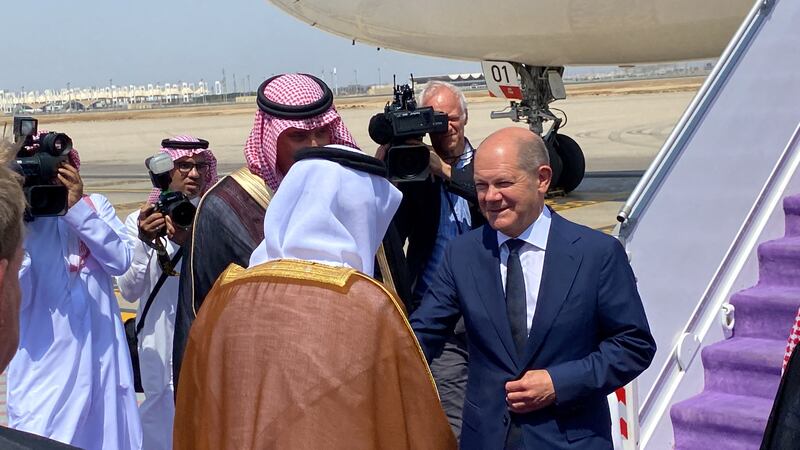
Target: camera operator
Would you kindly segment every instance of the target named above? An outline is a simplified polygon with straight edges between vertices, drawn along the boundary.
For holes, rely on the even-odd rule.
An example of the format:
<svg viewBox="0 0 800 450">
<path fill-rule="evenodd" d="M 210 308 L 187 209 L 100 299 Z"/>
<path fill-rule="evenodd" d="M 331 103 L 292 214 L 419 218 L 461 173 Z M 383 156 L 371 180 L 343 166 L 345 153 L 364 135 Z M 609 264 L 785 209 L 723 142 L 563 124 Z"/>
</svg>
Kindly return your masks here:
<svg viewBox="0 0 800 450">
<path fill-rule="evenodd" d="M 79 172 L 80 160 L 68 137 L 62 134 L 39 134 L 39 140 L 27 135 L 32 144 L 21 151 L 35 155 L 48 149 L 43 140 L 55 136 L 59 141 L 58 149 L 63 151 L 63 158 L 55 168 L 56 177 L 48 182 L 64 185 L 66 213 L 62 216 L 36 216 L 35 207 L 30 204 L 24 244 L 26 255 L 20 274 L 22 297 L 20 311 L 20 337 L 18 351 L 8 367 L 8 418 L 10 427 L 40 435 L 87 449 L 141 449 L 141 428 L 133 385 L 131 364 L 117 302 L 113 292 L 112 276 L 124 273 L 130 264 L 130 252 L 122 239 L 124 229 L 109 201 L 99 194 L 84 195 L 84 187 Z M 32 162 L 18 156 L 17 161 L 20 168 Z"/>
<path fill-rule="evenodd" d="M 14 155 L 13 149 L 5 142 L 0 142 L 0 372 L 4 371 L 17 350 L 19 338 L 19 318 L 21 295 L 19 280 L 20 270 L 23 264 L 24 254 L 22 242 L 24 233 L 23 216 L 25 208 L 25 201 L 21 187 L 21 179 L 10 170 L 7 165 Z M 38 436 L 0 426 L 0 449 L 75 449 L 70 446 Z"/>
<path fill-rule="evenodd" d="M 430 107 L 447 115 L 448 127 L 445 133 L 430 135 L 431 142 L 429 168 L 432 176 L 428 180 L 413 182 L 400 182 L 397 187 L 403 192 L 403 199 L 394 221 L 402 241 L 408 239 L 407 256 L 408 269 L 412 283 L 412 305 L 417 306 L 432 280 L 443 255 L 447 243 L 456 236 L 482 225 L 485 221 L 477 207 L 477 199 L 473 179 L 473 148 L 464 133 L 468 117 L 466 101 L 462 92 L 450 83 L 431 81 L 425 85 L 419 98 L 421 107 Z M 462 410 L 467 380 L 467 359 L 466 338 L 462 320 L 456 327 L 456 333 L 445 346 L 442 355 L 432 361 L 431 367 L 440 395 L 443 406 L 456 436 L 460 435 Z M 378 158 L 385 151 L 384 147 L 379 150 Z"/>
<path fill-rule="evenodd" d="M 128 301 L 139 301 L 136 324 L 141 385 L 146 398 L 139 408 L 141 416 L 143 435 L 143 449 L 171 449 L 174 412 L 173 381 L 171 364 L 179 282 L 178 275 L 182 258 L 175 255 L 191 234 L 190 228 L 178 226 L 170 215 L 158 209 L 161 190 L 154 187 L 147 201 L 140 210 L 130 214 L 125 221 L 132 253 L 132 265 L 125 274 L 117 278 L 121 295 Z M 168 155 L 174 164 L 169 173 L 169 192 L 181 193 L 196 206 L 204 192 L 217 181 L 216 160 L 206 141 L 189 136 L 177 136 L 163 141 L 160 153 Z M 157 240 L 166 252 L 161 259 L 157 253 Z"/>
</svg>

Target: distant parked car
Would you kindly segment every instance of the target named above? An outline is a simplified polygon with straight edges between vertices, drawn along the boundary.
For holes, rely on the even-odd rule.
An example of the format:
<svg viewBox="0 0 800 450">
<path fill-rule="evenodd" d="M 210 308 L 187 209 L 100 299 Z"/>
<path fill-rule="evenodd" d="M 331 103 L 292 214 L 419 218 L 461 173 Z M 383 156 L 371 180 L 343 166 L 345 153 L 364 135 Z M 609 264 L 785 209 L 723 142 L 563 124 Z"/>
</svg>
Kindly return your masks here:
<svg viewBox="0 0 800 450">
<path fill-rule="evenodd" d="M 33 114 L 42 112 L 40 109 L 31 107 L 32 106 L 26 105 L 18 105 L 14 111 L 14 114 Z"/>
</svg>

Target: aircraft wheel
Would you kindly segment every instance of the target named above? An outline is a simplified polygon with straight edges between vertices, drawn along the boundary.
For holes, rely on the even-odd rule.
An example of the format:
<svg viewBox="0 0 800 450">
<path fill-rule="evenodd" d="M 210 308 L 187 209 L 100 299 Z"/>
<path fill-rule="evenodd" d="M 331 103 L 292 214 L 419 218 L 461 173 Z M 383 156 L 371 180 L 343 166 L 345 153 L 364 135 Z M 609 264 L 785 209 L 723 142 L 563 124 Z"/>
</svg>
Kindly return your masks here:
<svg viewBox="0 0 800 450">
<path fill-rule="evenodd" d="M 560 158 L 562 167 L 557 186 L 563 189 L 565 193 L 569 193 L 578 187 L 584 178 L 585 172 L 585 158 L 582 149 L 573 139 L 565 135 L 559 134 L 555 136 L 554 148 Z"/>
<path fill-rule="evenodd" d="M 552 176 L 549 189 L 551 191 L 560 187 L 560 183 L 562 176 L 563 170 L 563 166 L 562 159 L 553 145 L 546 145 L 548 151 L 550 162 L 550 166 L 552 170 Z"/>
</svg>

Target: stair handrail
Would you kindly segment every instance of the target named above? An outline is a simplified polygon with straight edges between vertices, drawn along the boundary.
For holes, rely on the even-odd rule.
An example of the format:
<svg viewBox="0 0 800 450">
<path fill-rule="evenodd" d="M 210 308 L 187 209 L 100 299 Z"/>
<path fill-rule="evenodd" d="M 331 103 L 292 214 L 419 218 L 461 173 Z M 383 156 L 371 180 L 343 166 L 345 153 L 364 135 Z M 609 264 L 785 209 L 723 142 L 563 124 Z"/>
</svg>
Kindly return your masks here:
<svg viewBox="0 0 800 450">
<path fill-rule="evenodd" d="M 695 96 L 687 108 L 617 215 L 617 220 L 620 224 L 614 233 L 624 244 L 625 238 L 634 230 L 637 214 L 647 206 L 665 177 L 686 146 L 687 142 L 733 71 L 748 45 L 754 36 L 764 18 L 771 9 L 775 0 L 756 0 L 754 5 Z"/>
<path fill-rule="evenodd" d="M 735 67 L 740 60 L 768 14 L 774 5 L 775 0 L 756 0 L 750 11 L 720 57 L 717 63 L 687 108 L 652 162 L 619 212 L 617 218 L 619 224 L 612 233 L 624 244 L 635 228 L 638 216 L 645 210 L 665 178 L 686 147 L 695 130 L 732 74 Z M 641 445 L 646 446 L 655 431 L 659 420 L 666 411 L 682 377 L 680 373 L 676 374 L 678 343 L 671 350 L 670 358 L 659 373 L 653 386 L 643 402 L 638 417 Z M 696 320 L 697 308 L 687 326 L 687 330 Z"/>
<path fill-rule="evenodd" d="M 773 212 L 780 202 L 790 181 L 800 166 L 800 124 L 799 122 L 773 170 L 770 174 L 715 273 L 683 330 L 683 335 L 702 341 L 716 321 L 720 309 L 730 295 L 734 284 L 755 247 Z M 670 406 L 671 400 L 688 368 L 680 369 L 678 363 L 679 342 L 672 349 L 666 364 L 659 374 L 651 390 L 643 402 L 639 415 L 642 446 L 646 445 L 656 429 L 657 423 L 647 420 L 652 416 L 657 418 L 662 416 Z M 692 360 L 696 359 L 696 352 Z"/>
</svg>

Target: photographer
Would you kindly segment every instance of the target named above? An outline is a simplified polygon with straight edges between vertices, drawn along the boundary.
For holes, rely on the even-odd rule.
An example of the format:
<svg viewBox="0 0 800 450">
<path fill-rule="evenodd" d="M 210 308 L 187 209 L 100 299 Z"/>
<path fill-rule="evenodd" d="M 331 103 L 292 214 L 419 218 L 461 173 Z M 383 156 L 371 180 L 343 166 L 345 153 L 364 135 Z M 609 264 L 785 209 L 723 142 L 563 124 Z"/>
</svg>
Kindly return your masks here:
<svg viewBox="0 0 800 450">
<path fill-rule="evenodd" d="M 182 262 L 180 255 L 171 269 L 165 272 L 163 267 L 175 259 L 179 249 L 188 239 L 192 229 L 179 226 L 170 215 L 158 209 L 161 190 L 154 187 L 145 205 L 128 216 L 125 222 L 132 258 L 131 266 L 125 274 L 117 278 L 121 296 L 129 301 L 139 301 L 137 316 L 139 367 L 145 400 L 140 406 L 143 435 L 143 449 L 172 449 L 172 428 L 174 413 L 173 381 L 171 364 L 179 281 L 177 276 Z M 196 206 L 204 192 L 217 181 L 216 160 L 206 141 L 189 136 L 178 136 L 163 141 L 160 153 L 168 155 L 173 163 L 173 169 L 169 171 L 169 192 L 181 193 Z M 162 245 L 166 253 L 159 259 L 156 241 Z M 149 303 L 150 307 L 145 314 L 145 307 Z"/>
<path fill-rule="evenodd" d="M 422 181 L 398 183 L 398 188 L 403 192 L 403 199 L 394 220 L 402 241 L 408 239 L 407 256 L 408 269 L 412 282 L 412 305 L 418 305 L 429 285 L 442 258 L 446 244 L 455 237 L 483 224 L 485 220 L 477 208 L 473 174 L 473 148 L 464 133 L 468 117 L 466 102 L 462 92 L 450 83 L 431 81 L 425 85 L 419 98 L 421 107 L 430 107 L 447 115 L 448 127 L 445 133 L 430 135 L 431 143 L 429 168 L 432 176 Z M 466 386 L 467 375 L 466 338 L 462 321 L 458 323 L 455 335 L 445 347 L 443 353 L 432 362 L 431 369 L 437 384 L 442 403 L 455 434 L 459 437 L 461 426 L 461 414 Z"/>
<path fill-rule="evenodd" d="M 22 242 L 24 231 L 23 217 L 25 206 L 25 201 L 20 184 L 21 179 L 12 172 L 7 166 L 14 154 L 11 147 L 5 142 L 0 142 L 0 372 L 4 371 L 17 350 L 19 338 L 19 315 L 21 295 L 19 281 L 19 273 L 23 263 L 24 255 Z M 70 446 L 38 436 L 0 426 L 0 449 L 54 449 L 75 449 Z"/>
<path fill-rule="evenodd" d="M 31 172 L 55 174 L 46 186 L 53 188 L 54 183 L 63 187 L 44 191 L 57 195 L 60 191 L 65 197 L 46 200 L 61 204 L 66 211 L 63 216 L 36 216 L 38 203 L 31 201 L 26 215 L 25 260 L 20 271 L 22 297 L 20 311 L 20 337 L 18 351 L 8 367 L 8 417 L 10 426 L 87 449 L 141 449 L 141 428 L 133 385 L 130 358 L 111 277 L 125 272 L 130 264 L 130 252 L 122 238 L 124 229 L 109 201 L 100 195 L 85 196 L 79 171 L 80 160 L 68 137 L 62 134 L 39 134 L 37 140 L 35 131 L 24 137 L 26 144 L 17 156 L 17 168 L 26 174 L 26 194 L 30 200 L 36 195 L 29 183 Z M 44 154 L 57 153 L 58 165 L 41 162 Z"/>
</svg>

